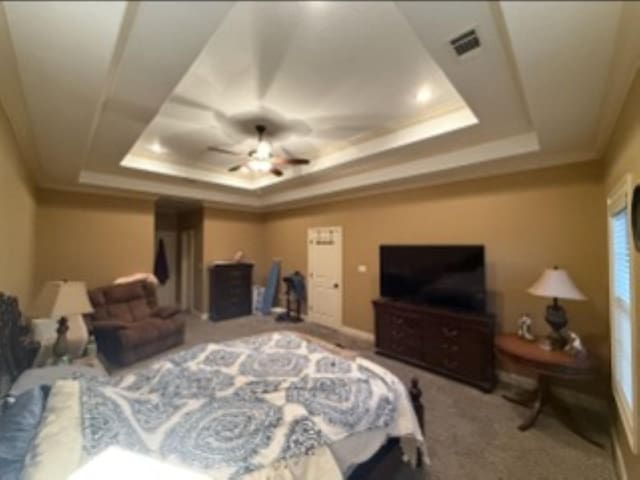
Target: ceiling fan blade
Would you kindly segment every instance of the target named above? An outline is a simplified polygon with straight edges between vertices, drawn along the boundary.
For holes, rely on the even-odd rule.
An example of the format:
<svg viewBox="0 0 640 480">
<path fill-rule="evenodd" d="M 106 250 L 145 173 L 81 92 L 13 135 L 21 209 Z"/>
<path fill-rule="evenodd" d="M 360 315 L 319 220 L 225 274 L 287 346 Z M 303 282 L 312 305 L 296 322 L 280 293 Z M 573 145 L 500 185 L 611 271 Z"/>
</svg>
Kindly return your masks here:
<svg viewBox="0 0 640 480">
<path fill-rule="evenodd" d="M 272 161 L 276 164 L 281 165 L 306 165 L 310 164 L 311 161 L 309 159 L 299 158 L 276 158 Z"/>
<path fill-rule="evenodd" d="M 208 151 L 220 153 L 228 155 L 238 156 L 242 156 L 242 154 L 233 151 L 218 147 L 212 146 L 208 146 L 207 149 Z"/>
<path fill-rule="evenodd" d="M 229 172 L 235 172 L 239 170 L 243 167 L 243 164 L 238 164 L 233 166 L 228 169 Z"/>
<path fill-rule="evenodd" d="M 281 177 L 283 174 L 282 170 L 278 169 L 277 167 L 273 166 L 270 171 L 270 173 L 274 174 L 276 176 Z"/>
<path fill-rule="evenodd" d="M 291 165 L 307 165 L 311 162 L 309 159 L 297 157 L 288 150 L 284 146 L 280 146 L 281 151 L 286 155 L 278 159 L 279 163 Z"/>
<path fill-rule="evenodd" d="M 311 163 L 312 162 L 308 159 L 302 158 L 290 158 L 286 159 L 283 159 L 285 163 L 292 165 L 307 165 Z"/>
</svg>

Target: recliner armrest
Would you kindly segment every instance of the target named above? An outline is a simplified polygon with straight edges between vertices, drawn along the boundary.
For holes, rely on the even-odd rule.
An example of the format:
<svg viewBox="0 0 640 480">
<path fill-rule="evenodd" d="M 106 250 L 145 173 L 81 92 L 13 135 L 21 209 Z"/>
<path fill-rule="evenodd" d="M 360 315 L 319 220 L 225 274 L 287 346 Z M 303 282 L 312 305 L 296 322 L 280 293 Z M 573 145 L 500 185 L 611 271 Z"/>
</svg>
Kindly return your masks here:
<svg viewBox="0 0 640 480">
<path fill-rule="evenodd" d="M 120 330 L 128 328 L 131 324 L 129 323 L 118 320 L 115 319 L 111 320 L 94 321 L 92 324 L 93 330 L 95 332 Z"/>
<path fill-rule="evenodd" d="M 152 312 L 152 316 L 155 316 L 164 319 L 170 318 L 180 312 L 182 312 L 180 308 L 176 306 L 159 306 Z"/>
</svg>

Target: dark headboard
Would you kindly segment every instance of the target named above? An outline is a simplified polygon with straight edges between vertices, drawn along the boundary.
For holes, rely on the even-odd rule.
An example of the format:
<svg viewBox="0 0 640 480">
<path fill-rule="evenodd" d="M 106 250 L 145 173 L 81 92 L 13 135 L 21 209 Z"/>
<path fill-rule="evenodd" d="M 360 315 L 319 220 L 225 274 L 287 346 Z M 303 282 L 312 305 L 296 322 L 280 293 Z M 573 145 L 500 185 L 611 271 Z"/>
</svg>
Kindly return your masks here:
<svg viewBox="0 0 640 480">
<path fill-rule="evenodd" d="M 7 394 L 12 384 L 23 371 L 30 367 L 40 347 L 39 343 L 34 341 L 30 336 L 28 327 L 23 323 L 21 313 L 19 309 L 17 298 L 6 295 L 0 292 L 0 399 Z"/>
</svg>

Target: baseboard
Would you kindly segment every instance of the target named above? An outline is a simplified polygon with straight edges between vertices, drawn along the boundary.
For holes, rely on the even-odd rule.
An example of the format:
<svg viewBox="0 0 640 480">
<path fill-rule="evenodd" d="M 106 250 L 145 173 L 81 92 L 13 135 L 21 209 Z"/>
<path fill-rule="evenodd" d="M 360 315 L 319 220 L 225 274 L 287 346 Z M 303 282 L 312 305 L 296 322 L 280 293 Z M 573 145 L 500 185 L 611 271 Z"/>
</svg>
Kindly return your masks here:
<svg viewBox="0 0 640 480">
<path fill-rule="evenodd" d="M 618 480 L 628 480 L 628 476 L 625 463 L 624 458 L 621 451 L 620 446 L 615 429 L 615 427 L 611 427 L 611 437 L 612 441 L 613 453 L 614 469 Z"/>
<path fill-rule="evenodd" d="M 536 383 L 534 379 L 503 370 L 497 370 L 496 373 L 497 378 L 500 383 L 511 385 L 520 388 L 528 390 L 534 389 L 536 387 Z"/>
<path fill-rule="evenodd" d="M 343 325 L 341 325 L 334 328 L 340 331 L 351 336 L 374 343 L 374 336 L 371 332 L 366 332 Z"/>
<path fill-rule="evenodd" d="M 194 309 L 192 309 L 191 312 L 192 313 L 199 317 L 200 320 L 204 321 L 209 320 L 209 316 L 208 313 L 202 312 L 198 310 Z"/>
<path fill-rule="evenodd" d="M 566 402 L 594 411 L 603 412 L 601 413 L 609 415 L 609 406 L 606 400 L 599 397 L 557 385 L 553 385 L 553 392 L 561 399 Z M 513 386 L 527 390 L 533 390 L 536 386 L 536 382 L 534 379 L 511 372 L 503 370 L 497 370 L 496 374 L 500 383 Z"/>
<path fill-rule="evenodd" d="M 346 334 L 369 342 L 374 343 L 374 336 L 371 332 L 366 332 L 343 325 L 335 326 L 329 326 L 319 322 L 312 322 L 307 315 L 302 314 L 301 317 L 303 321 L 307 321 L 328 327 L 333 328 Z"/>
</svg>

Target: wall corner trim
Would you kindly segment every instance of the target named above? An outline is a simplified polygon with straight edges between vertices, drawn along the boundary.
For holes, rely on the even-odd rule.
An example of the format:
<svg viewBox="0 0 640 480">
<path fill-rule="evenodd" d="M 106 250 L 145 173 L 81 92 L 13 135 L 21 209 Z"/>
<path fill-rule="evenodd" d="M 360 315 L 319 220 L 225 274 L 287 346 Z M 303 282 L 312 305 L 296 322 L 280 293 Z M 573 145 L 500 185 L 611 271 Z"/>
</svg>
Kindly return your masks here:
<svg viewBox="0 0 640 480">
<path fill-rule="evenodd" d="M 628 476 L 626 467 L 615 428 L 616 427 L 611 427 L 612 450 L 614 467 L 615 473 L 618 480 L 628 480 Z"/>
</svg>

